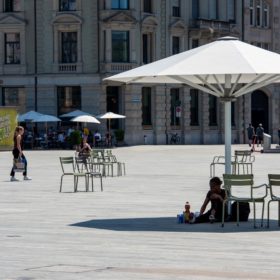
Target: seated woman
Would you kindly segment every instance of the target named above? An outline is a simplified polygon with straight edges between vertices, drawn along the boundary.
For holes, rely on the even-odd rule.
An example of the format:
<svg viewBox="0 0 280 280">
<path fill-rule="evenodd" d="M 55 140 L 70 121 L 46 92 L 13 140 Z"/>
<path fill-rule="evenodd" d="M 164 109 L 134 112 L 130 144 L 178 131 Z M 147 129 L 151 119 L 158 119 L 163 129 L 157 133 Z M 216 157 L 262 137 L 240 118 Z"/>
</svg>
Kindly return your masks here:
<svg viewBox="0 0 280 280">
<path fill-rule="evenodd" d="M 83 140 L 80 146 L 79 153 L 79 157 L 82 156 L 89 156 L 92 149 L 88 143 L 87 142 L 87 137 L 85 136 L 84 135 Z"/>
<path fill-rule="evenodd" d="M 210 187 L 210 191 L 208 191 L 208 192 L 205 199 L 200 211 L 200 215 L 195 219 L 195 223 L 202 223 L 209 222 L 213 223 L 215 221 L 222 221 L 223 201 L 225 200 L 226 196 L 225 190 L 221 188 L 222 181 L 221 181 L 219 177 L 214 177 L 212 178 L 211 178 L 209 183 Z M 209 202 L 211 202 L 211 206 L 210 210 L 205 213 L 204 213 Z M 225 207 L 225 212 L 227 208 L 228 207 Z"/>
</svg>

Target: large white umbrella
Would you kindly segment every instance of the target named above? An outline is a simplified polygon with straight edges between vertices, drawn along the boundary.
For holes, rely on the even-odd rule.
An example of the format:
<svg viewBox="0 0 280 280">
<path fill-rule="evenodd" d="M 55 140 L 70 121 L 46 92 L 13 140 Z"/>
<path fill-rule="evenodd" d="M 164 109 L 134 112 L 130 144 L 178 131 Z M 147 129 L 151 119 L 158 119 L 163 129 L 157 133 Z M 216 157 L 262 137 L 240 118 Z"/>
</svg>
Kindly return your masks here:
<svg viewBox="0 0 280 280">
<path fill-rule="evenodd" d="M 90 115 L 82 115 L 71 119 L 70 121 L 75 122 L 91 123 L 95 123 L 100 124 L 100 122 L 94 117 Z"/>
<path fill-rule="evenodd" d="M 231 102 L 241 95 L 251 92 L 257 89 L 275 82 L 280 82 L 280 55 L 251 45 L 240 41 L 236 38 L 230 37 L 224 37 L 216 41 L 188 51 L 127 71 L 104 79 L 106 81 L 116 81 L 125 83 L 158 84 L 185 84 L 205 92 L 219 97 L 225 106 L 225 173 L 231 173 Z"/>
<path fill-rule="evenodd" d="M 42 114 L 38 112 L 32 111 L 30 111 L 23 114 L 19 115 L 18 116 L 18 122 L 21 122 L 32 121 L 37 118 L 41 116 Z"/>
<path fill-rule="evenodd" d="M 59 116 L 62 117 L 71 117 L 73 118 L 79 116 L 86 115 L 90 115 L 89 113 L 81 111 L 82 110 L 77 110 L 70 112 Z"/>
<path fill-rule="evenodd" d="M 108 119 L 109 122 L 108 127 L 108 132 L 110 136 L 110 129 L 111 123 L 111 119 L 117 119 L 126 118 L 126 116 L 118 114 L 111 112 L 106 112 L 106 113 L 96 116 L 101 119 Z"/>
</svg>

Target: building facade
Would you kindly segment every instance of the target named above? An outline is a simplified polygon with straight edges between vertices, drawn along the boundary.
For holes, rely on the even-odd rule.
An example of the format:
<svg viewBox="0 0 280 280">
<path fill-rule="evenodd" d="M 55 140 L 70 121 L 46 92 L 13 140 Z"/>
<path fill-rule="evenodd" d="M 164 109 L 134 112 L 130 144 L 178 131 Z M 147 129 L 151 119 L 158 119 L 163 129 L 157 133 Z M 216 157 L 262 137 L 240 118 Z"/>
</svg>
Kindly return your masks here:
<svg viewBox="0 0 280 280">
<path fill-rule="evenodd" d="M 0 70 L 1 90 L 0 103 L 5 106 L 18 106 L 20 113 L 33 110 L 57 116 L 78 109 L 97 115 L 109 111 L 126 115 L 126 120 L 116 120 L 112 122 L 113 129 L 120 128 L 125 131 L 125 142 L 130 145 L 147 143 L 152 144 L 167 144 L 172 133 L 176 133 L 180 136 L 182 144 L 216 144 L 223 143 L 224 131 L 223 106 L 216 97 L 188 87 L 167 85 L 156 86 L 142 85 L 124 85 L 102 82 L 104 78 L 210 42 L 222 36 L 233 36 L 250 43 L 280 53 L 279 36 L 279 0 L 184 0 L 43 0 L 0 0 Z M 272 135 L 274 141 L 278 140 L 277 131 L 280 126 L 279 113 L 279 87 L 274 85 L 238 98 L 232 105 L 232 143 L 246 143 L 246 127 L 251 121 L 255 126 L 261 121 L 266 131 Z M 103 122 L 100 129 L 104 133 L 107 127 Z"/>
</svg>

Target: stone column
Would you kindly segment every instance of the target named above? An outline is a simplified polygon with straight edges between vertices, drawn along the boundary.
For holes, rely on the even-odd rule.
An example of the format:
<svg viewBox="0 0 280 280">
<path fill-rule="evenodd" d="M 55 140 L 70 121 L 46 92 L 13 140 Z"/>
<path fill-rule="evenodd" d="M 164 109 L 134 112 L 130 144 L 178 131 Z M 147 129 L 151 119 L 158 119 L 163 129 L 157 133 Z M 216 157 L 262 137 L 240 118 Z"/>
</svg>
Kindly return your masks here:
<svg viewBox="0 0 280 280">
<path fill-rule="evenodd" d="M 142 124 L 142 102 L 141 87 L 136 85 L 128 85 L 123 88 L 123 92 L 125 112 L 126 117 L 125 122 L 125 143 L 131 145 L 144 144 L 144 136 L 145 132 L 143 131 Z"/>
<path fill-rule="evenodd" d="M 153 117 L 154 139 L 154 143 L 163 145 L 166 144 L 166 139 L 167 137 L 169 143 L 169 135 L 168 133 L 170 129 L 170 88 L 163 86 L 156 86 L 158 87 L 154 88 L 155 92 L 152 93 L 154 97 L 153 100 Z"/>
<path fill-rule="evenodd" d="M 202 112 L 201 121 L 201 136 L 202 144 L 208 144 L 210 140 L 209 137 L 210 137 L 209 132 L 209 94 L 204 93 L 200 92 L 201 96 L 201 107 L 200 112 Z"/>
</svg>

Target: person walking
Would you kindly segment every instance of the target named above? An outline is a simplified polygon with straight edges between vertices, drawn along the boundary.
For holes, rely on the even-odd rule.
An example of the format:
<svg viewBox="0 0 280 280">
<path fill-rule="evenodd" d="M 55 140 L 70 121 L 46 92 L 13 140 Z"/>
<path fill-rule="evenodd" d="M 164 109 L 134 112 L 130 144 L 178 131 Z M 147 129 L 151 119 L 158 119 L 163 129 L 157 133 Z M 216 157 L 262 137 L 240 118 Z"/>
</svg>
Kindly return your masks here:
<svg viewBox="0 0 280 280">
<path fill-rule="evenodd" d="M 247 129 L 247 133 L 248 137 L 249 145 L 251 147 L 253 140 L 255 136 L 255 130 L 251 123 L 250 123 Z"/>
<path fill-rule="evenodd" d="M 259 146 L 259 143 L 262 147 L 263 143 L 263 138 L 264 130 L 261 123 L 260 123 L 256 130 L 257 142 L 257 146 Z"/>
<path fill-rule="evenodd" d="M 21 126 L 17 126 L 15 129 L 13 141 L 14 141 L 14 147 L 12 152 L 14 160 L 14 161 L 19 159 L 20 157 L 24 164 L 23 179 L 26 180 L 31 180 L 31 178 L 27 176 L 27 162 L 26 158 L 23 153 L 23 140 L 24 128 Z M 13 166 L 10 175 L 11 176 L 10 181 L 19 181 L 19 180 L 15 178 L 15 169 L 13 164 Z"/>
</svg>

